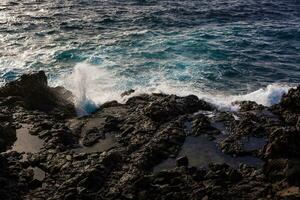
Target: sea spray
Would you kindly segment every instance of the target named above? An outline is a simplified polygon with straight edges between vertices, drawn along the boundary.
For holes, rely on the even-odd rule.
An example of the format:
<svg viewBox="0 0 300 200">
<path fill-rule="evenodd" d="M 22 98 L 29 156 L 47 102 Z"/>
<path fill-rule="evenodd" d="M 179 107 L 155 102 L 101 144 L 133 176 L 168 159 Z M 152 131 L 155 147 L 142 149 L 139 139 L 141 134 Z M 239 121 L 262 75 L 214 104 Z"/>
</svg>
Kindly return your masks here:
<svg viewBox="0 0 300 200">
<path fill-rule="evenodd" d="M 86 115 L 91 112 L 95 110 L 97 106 L 96 106 L 95 102 L 91 99 L 89 99 L 87 92 L 87 87 L 88 89 L 90 83 L 89 74 L 87 74 L 87 71 L 82 69 L 81 65 L 76 65 L 71 75 L 66 80 L 67 88 L 71 90 L 75 97 L 75 104 L 77 112 L 77 115 L 80 116 Z"/>
<path fill-rule="evenodd" d="M 253 101 L 259 104 L 266 106 L 271 106 L 277 103 L 279 103 L 283 95 L 288 92 L 288 90 L 294 85 L 284 84 L 270 84 L 263 88 L 244 94 L 236 95 L 224 94 L 220 92 L 218 94 L 214 91 L 210 92 L 191 87 L 192 86 L 182 86 L 174 84 L 170 84 L 170 82 L 163 82 L 158 85 L 154 88 L 154 87 L 150 88 L 150 87 L 146 88 L 140 87 L 130 96 L 135 96 L 144 93 L 156 93 L 175 94 L 179 96 L 186 96 L 192 94 L 196 95 L 199 98 L 204 100 L 216 106 L 219 110 L 232 111 L 234 112 L 239 110 L 239 106 L 234 102 L 243 101 Z"/>
<path fill-rule="evenodd" d="M 93 65 L 83 62 L 85 63 L 80 63 L 75 66 L 71 74 L 63 76 L 59 82 L 62 82 L 63 86 L 74 94 L 75 98 L 75 105 L 79 116 L 83 116 L 92 112 L 100 105 L 108 101 L 114 100 L 121 101 L 120 93 L 124 90 L 116 88 L 121 84 L 118 78 L 114 76 L 112 71 L 107 70 L 102 66 L 98 65 Z"/>
<path fill-rule="evenodd" d="M 270 106 L 279 102 L 283 94 L 287 92 L 291 85 L 277 84 L 271 84 L 265 87 L 246 94 L 236 95 L 224 94 L 220 92 L 213 91 L 209 92 L 203 89 L 193 87 L 190 85 L 182 85 L 180 81 L 177 82 L 163 79 L 158 75 L 152 78 L 156 80 L 149 84 L 145 85 L 139 84 L 133 85 L 134 93 L 128 96 L 122 97 L 119 95 L 132 86 L 130 77 L 127 77 L 114 74 L 113 70 L 107 70 L 106 65 L 93 65 L 86 63 L 80 63 L 75 66 L 70 76 L 64 78 L 63 85 L 75 94 L 75 103 L 77 110 L 79 116 L 85 115 L 92 112 L 100 105 L 108 101 L 116 100 L 121 103 L 125 103 L 128 98 L 139 95 L 143 93 L 151 94 L 152 93 L 156 93 L 175 94 L 179 96 L 185 96 L 191 94 L 197 95 L 199 98 L 211 103 L 221 110 L 232 111 L 236 111 L 240 108 L 233 102 L 240 101 L 253 101 L 266 106 Z"/>
</svg>

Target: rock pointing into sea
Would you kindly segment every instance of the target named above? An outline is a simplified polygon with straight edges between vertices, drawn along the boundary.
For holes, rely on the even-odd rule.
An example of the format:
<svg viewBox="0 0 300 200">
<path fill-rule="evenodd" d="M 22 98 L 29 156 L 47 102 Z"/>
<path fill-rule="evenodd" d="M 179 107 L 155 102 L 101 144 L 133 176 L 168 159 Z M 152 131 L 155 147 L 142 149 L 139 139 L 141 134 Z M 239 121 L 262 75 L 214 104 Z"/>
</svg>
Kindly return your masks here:
<svg viewBox="0 0 300 200">
<path fill-rule="evenodd" d="M 75 111 L 73 103 L 71 103 L 70 99 L 72 96 L 70 92 L 61 87 L 53 88 L 49 87 L 47 82 L 47 78 L 44 72 L 40 71 L 41 72 L 31 74 L 27 74 L 23 75 L 15 81 L 9 83 L 0 89 L 0 98 L 7 98 L 7 105 L 11 106 L 18 105 L 18 104 L 32 110 L 36 109 L 41 111 L 50 112 L 55 111 L 53 110 L 59 111 L 64 114 L 70 116 L 75 116 Z"/>
</svg>

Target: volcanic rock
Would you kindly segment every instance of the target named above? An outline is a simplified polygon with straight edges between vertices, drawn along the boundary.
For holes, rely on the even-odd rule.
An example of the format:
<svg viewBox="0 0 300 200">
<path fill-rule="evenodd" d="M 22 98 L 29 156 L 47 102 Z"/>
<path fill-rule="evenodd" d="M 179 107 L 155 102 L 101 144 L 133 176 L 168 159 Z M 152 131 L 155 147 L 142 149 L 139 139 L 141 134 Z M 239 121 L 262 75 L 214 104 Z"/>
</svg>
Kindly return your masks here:
<svg viewBox="0 0 300 200">
<path fill-rule="evenodd" d="M 60 112 L 68 116 L 75 116 L 75 110 L 74 106 L 68 98 L 71 98 L 70 92 L 61 87 L 53 88 L 49 87 L 47 83 L 47 78 L 44 72 L 41 71 L 36 73 L 23 75 L 17 80 L 9 83 L 0 89 L 0 97 L 14 97 L 15 99 L 5 103 L 9 106 L 17 105 L 21 105 L 28 109 L 35 109 L 47 112 L 50 112 L 55 110 Z"/>
</svg>

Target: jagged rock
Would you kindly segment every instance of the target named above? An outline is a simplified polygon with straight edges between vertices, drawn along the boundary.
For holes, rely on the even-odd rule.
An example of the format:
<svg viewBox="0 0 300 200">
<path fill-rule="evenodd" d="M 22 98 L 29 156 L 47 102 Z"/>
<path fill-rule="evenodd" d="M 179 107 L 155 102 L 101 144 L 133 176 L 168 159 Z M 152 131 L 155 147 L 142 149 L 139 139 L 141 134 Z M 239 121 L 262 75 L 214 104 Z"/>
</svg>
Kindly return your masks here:
<svg viewBox="0 0 300 200">
<path fill-rule="evenodd" d="M 300 156 L 300 132 L 294 128 L 280 128 L 271 133 L 271 134 L 269 138 L 269 143 L 266 147 L 265 154 L 266 157 L 271 158 L 299 158 Z"/>
<path fill-rule="evenodd" d="M 286 159 L 268 159 L 265 164 L 263 168 L 264 170 L 264 172 L 270 181 L 275 182 L 283 180 L 286 176 L 285 171 L 284 171 L 287 165 L 288 160 Z"/>
<path fill-rule="evenodd" d="M 17 99 L 5 103 L 9 106 L 14 106 L 15 104 L 23 106 L 29 109 L 35 109 L 47 112 L 55 111 L 64 114 L 68 116 L 75 116 L 75 109 L 73 104 L 66 97 L 70 98 L 71 94 L 62 87 L 50 88 L 47 83 L 47 78 L 44 72 L 42 71 L 36 73 L 23 75 L 17 80 L 9 83 L 0 89 L 0 97 L 17 97 Z"/>
<path fill-rule="evenodd" d="M 190 164 L 189 163 L 187 156 L 185 156 L 178 158 L 176 161 L 176 166 L 178 167 L 182 167 L 182 166 L 186 167 Z"/>
<path fill-rule="evenodd" d="M 298 88 L 293 88 L 289 90 L 287 94 L 283 95 L 283 96 L 280 103 L 277 105 L 283 109 L 290 110 L 294 112 L 300 113 L 300 86 L 296 87 Z"/>
<path fill-rule="evenodd" d="M 236 104 L 238 104 L 240 108 L 240 111 L 244 112 L 246 111 L 259 110 L 263 110 L 264 108 L 264 106 L 260 105 L 255 102 L 251 101 L 243 101 L 241 102 L 236 102 Z"/>
<path fill-rule="evenodd" d="M 92 191 L 96 191 L 99 190 L 104 183 L 105 179 L 105 175 L 102 171 L 95 169 L 85 172 L 84 177 L 78 184 L 78 186 L 81 186 L 86 188 Z"/>
<path fill-rule="evenodd" d="M 128 96 L 135 92 L 135 90 L 131 89 L 127 91 L 126 91 L 121 94 L 121 98 L 122 97 Z"/>
<path fill-rule="evenodd" d="M 283 96 L 281 102 L 278 104 L 273 106 L 272 109 L 273 112 L 281 116 L 287 125 L 296 126 L 297 122 L 299 121 L 300 115 L 300 86 L 296 87 L 298 88 L 294 88 L 290 89 L 288 93 L 284 95 Z"/>
<path fill-rule="evenodd" d="M 196 136 L 203 135 L 201 134 L 206 134 L 212 136 L 217 135 L 221 133 L 220 130 L 219 130 L 212 126 L 210 121 L 207 116 L 206 116 L 202 114 L 197 114 L 199 115 L 194 116 L 194 118 L 192 122 L 192 134 Z"/>
</svg>

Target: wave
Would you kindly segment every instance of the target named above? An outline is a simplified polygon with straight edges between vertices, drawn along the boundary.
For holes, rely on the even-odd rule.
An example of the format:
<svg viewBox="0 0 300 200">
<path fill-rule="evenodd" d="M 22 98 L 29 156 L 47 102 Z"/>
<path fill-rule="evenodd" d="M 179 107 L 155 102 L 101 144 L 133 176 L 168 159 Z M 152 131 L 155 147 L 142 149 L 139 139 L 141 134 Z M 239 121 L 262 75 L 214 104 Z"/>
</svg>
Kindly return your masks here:
<svg viewBox="0 0 300 200">
<path fill-rule="evenodd" d="M 92 112 L 100 105 L 108 101 L 116 100 L 121 103 L 125 103 L 128 98 L 144 93 L 157 93 L 174 94 L 180 96 L 184 96 L 193 94 L 206 101 L 211 103 L 221 110 L 237 111 L 240 108 L 233 102 L 242 101 L 254 101 L 259 104 L 270 106 L 280 102 L 282 95 L 286 93 L 292 86 L 283 84 L 271 84 L 265 87 L 246 94 L 236 95 L 226 95 L 221 93 L 220 91 L 206 92 L 201 91 L 200 89 L 178 83 L 171 82 L 162 77 L 151 85 L 144 86 L 142 85 L 136 85 L 135 88 L 129 88 L 128 84 L 128 77 L 120 76 L 112 70 L 99 66 L 92 65 L 87 63 L 81 63 L 76 65 L 71 74 L 61 77 L 60 83 L 74 94 L 75 98 L 74 102 L 79 116 L 85 115 Z M 128 89 L 135 89 L 135 92 L 129 96 L 121 97 L 121 94 Z M 103 62 L 103 67 L 112 64 Z"/>
<path fill-rule="evenodd" d="M 143 89 L 139 89 L 134 93 L 130 96 L 134 96 L 143 93 L 156 93 L 175 94 L 179 96 L 186 96 L 192 94 L 196 95 L 200 99 L 204 100 L 214 105 L 220 110 L 232 111 L 234 112 L 239 110 L 239 106 L 234 102 L 243 101 L 253 101 L 257 103 L 268 107 L 273 105 L 279 103 L 283 95 L 283 94 L 287 93 L 291 86 L 287 85 L 279 84 L 271 84 L 265 87 L 249 93 L 241 95 L 230 95 L 224 94 L 220 91 L 216 92 L 204 92 L 198 89 L 186 88 L 180 88 L 169 85 L 165 83 L 161 83 L 158 87 L 154 89 L 155 88 L 149 89 L 150 88 Z"/>
</svg>

